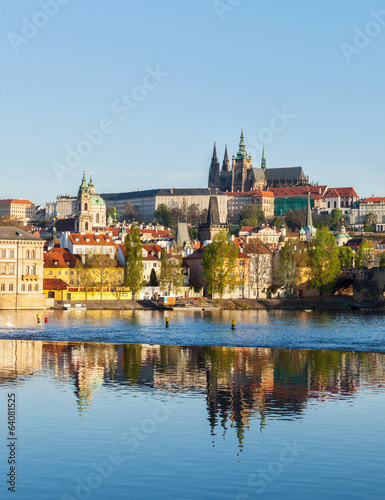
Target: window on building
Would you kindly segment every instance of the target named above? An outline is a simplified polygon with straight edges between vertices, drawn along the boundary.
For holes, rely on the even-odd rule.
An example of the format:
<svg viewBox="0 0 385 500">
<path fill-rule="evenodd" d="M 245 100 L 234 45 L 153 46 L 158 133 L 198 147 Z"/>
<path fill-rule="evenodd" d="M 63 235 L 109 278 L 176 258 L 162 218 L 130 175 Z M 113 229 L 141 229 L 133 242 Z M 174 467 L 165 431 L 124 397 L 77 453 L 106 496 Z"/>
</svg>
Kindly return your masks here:
<svg viewBox="0 0 385 500">
<path fill-rule="evenodd" d="M 15 266 L 11 265 L 9 267 L 9 274 L 14 274 L 14 267 Z"/>
<path fill-rule="evenodd" d="M 14 250 L 10 250 L 9 255 L 9 256 L 12 260 L 14 257 Z"/>
<path fill-rule="evenodd" d="M 99 223 L 99 215 L 97 212 L 96 217 L 96 223 Z"/>
<path fill-rule="evenodd" d="M 0 269 L 0 273 L 2 274 L 6 274 L 6 267 L 5 265 L 1 265 Z"/>
<path fill-rule="evenodd" d="M 30 283 L 28 286 L 28 291 L 32 291 L 32 286 Z"/>
<path fill-rule="evenodd" d="M 21 287 L 21 291 L 25 291 L 25 284 L 22 284 Z"/>
<path fill-rule="evenodd" d="M 0 286 L 0 291 L 5 291 L 5 285 L 3 282 Z"/>
<path fill-rule="evenodd" d="M 31 258 L 34 259 L 35 257 L 35 252 L 33 249 L 31 252 Z"/>
<path fill-rule="evenodd" d="M 61 275 L 61 271 L 58 271 L 58 275 Z"/>
<path fill-rule="evenodd" d="M 26 250 L 25 257 L 28 258 L 30 257 L 30 253 L 29 250 Z"/>
<path fill-rule="evenodd" d="M 8 285 L 10 286 L 8 287 L 10 292 L 13 292 L 14 288 L 14 286 L 12 283 Z"/>
<path fill-rule="evenodd" d="M 88 222 L 85 222 L 85 230 L 88 230 Z"/>
<path fill-rule="evenodd" d="M 6 258 L 6 250 L 1 250 L 1 258 Z"/>
<path fill-rule="evenodd" d="M 53 274 L 52 270 L 50 270 L 49 273 L 51 276 Z"/>
<path fill-rule="evenodd" d="M 87 211 L 88 209 L 88 203 L 85 203 L 84 206 L 84 210 Z"/>
<path fill-rule="evenodd" d="M 39 290 L 39 286 L 40 285 L 36 284 L 34 286 L 34 291 L 38 291 Z"/>
<path fill-rule="evenodd" d="M 335 202 L 334 200 L 334 208 L 336 208 L 337 204 L 336 200 Z"/>
</svg>

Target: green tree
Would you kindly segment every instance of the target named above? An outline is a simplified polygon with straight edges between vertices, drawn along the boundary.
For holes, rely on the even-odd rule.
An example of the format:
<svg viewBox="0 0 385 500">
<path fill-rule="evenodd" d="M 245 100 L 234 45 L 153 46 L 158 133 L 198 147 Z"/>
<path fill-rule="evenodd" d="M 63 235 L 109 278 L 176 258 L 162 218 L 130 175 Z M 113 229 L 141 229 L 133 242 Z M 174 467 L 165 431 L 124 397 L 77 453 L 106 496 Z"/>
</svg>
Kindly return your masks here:
<svg viewBox="0 0 385 500">
<path fill-rule="evenodd" d="M 155 269 L 154 268 L 151 270 L 150 277 L 150 286 L 158 286 L 158 281 Z"/>
<path fill-rule="evenodd" d="M 374 255 L 375 253 L 373 245 L 370 240 L 363 240 L 358 250 L 356 251 L 354 261 L 356 268 L 368 267 L 372 267 L 374 263 Z"/>
<path fill-rule="evenodd" d="M 232 291 L 238 285 L 237 272 L 237 264 L 238 250 L 231 241 L 229 235 L 226 231 L 221 231 L 215 235 L 211 244 L 206 247 L 204 251 L 203 264 L 204 277 L 206 282 L 207 290 L 209 294 L 219 293 L 221 300 L 225 291 Z"/>
<path fill-rule="evenodd" d="M 127 286 L 131 289 L 134 299 L 137 295 L 142 285 L 143 279 L 143 264 L 142 243 L 140 239 L 140 231 L 137 225 L 135 223 L 131 225 L 130 231 L 127 235 L 125 242 L 125 259 L 124 282 L 125 286 Z"/>
<path fill-rule="evenodd" d="M 182 258 L 179 254 L 175 253 L 168 254 L 166 249 L 163 249 L 161 255 L 160 285 L 160 288 L 164 291 L 166 295 L 171 295 L 172 291 L 176 295 L 179 293 L 183 283 L 182 264 Z"/>
<path fill-rule="evenodd" d="M 312 241 L 309 251 L 310 285 L 318 289 L 321 295 L 330 292 L 335 281 L 340 271 L 339 251 L 334 239 L 334 235 L 329 230 L 326 226 L 318 228 L 316 235 Z"/>
<path fill-rule="evenodd" d="M 169 227 L 172 225 L 172 218 L 169 210 L 166 204 L 159 204 L 157 208 L 154 213 L 154 218 L 162 225 Z"/>
<path fill-rule="evenodd" d="M 377 221 L 378 223 L 378 218 L 377 214 L 373 213 L 374 212 L 370 212 L 367 214 L 366 221 L 366 225 L 371 227 L 370 228 L 368 231 L 375 231 L 376 225 Z M 367 231 L 366 228 L 365 231 Z"/>
<path fill-rule="evenodd" d="M 353 252 L 351 248 L 349 247 L 342 246 L 338 248 L 339 254 L 339 258 L 341 267 L 352 267 L 353 263 Z"/>
<path fill-rule="evenodd" d="M 264 212 L 258 208 L 255 204 L 249 204 L 244 207 L 240 213 L 240 223 L 241 227 L 244 226 L 258 226 L 266 222 Z"/>
<path fill-rule="evenodd" d="M 298 242 L 297 244 L 290 238 L 283 248 L 279 251 L 279 259 L 277 269 L 276 278 L 278 282 L 286 291 L 290 295 L 296 294 L 296 287 L 299 282 L 301 275 L 301 270 L 300 261 L 301 263 L 300 253 L 297 248 Z"/>
<path fill-rule="evenodd" d="M 272 225 L 274 226 L 278 229 L 280 229 L 282 227 L 283 223 L 283 219 L 281 217 L 277 216 L 275 216 Z"/>
<path fill-rule="evenodd" d="M 385 267 L 385 252 L 382 252 L 380 256 L 379 263 L 380 267 Z"/>
<path fill-rule="evenodd" d="M 119 211 L 115 208 L 117 207 L 109 207 L 107 210 L 106 214 L 106 218 L 112 217 L 110 218 L 114 219 L 119 220 L 120 216 Z"/>
<path fill-rule="evenodd" d="M 341 210 L 337 207 L 331 211 L 331 216 L 329 224 L 329 227 L 334 230 L 336 229 L 340 221 L 342 214 Z"/>
</svg>

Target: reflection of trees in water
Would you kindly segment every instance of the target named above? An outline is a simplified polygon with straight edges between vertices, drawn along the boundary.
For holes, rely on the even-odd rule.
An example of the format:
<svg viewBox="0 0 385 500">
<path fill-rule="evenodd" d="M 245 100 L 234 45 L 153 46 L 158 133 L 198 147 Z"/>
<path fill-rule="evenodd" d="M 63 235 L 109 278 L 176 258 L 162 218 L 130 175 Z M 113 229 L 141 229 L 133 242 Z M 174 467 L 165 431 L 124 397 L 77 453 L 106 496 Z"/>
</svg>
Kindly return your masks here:
<svg viewBox="0 0 385 500">
<path fill-rule="evenodd" d="M 219 431 L 224 433 L 232 427 L 237 435 L 242 450 L 246 430 L 254 420 L 259 420 L 261 432 L 270 420 L 280 418 L 290 419 L 301 418 L 309 400 L 321 400 L 327 395 L 346 399 L 354 397 L 358 387 L 362 384 L 375 389 L 385 382 L 385 355 L 376 353 L 362 353 L 331 351 L 290 350 L 252 348 L 157 346 L 137 344 L 116 345 L 112 344 L 74 343 L 44 343 L 42 349 L 42 370 L 52 373 L 55 378 L 65 383 L 73 381 L 80 409 L 89 408 L 93 392 L 103 386 L 116 390 L 124 389 L 128 386 L 136 386 L 135 390 L 154 389 L 163 391 L 167 394 L 205 394 L 210 429 L 213 436 Z M 8 369 L 7 378 L 11 375 Z"/>
</svg>

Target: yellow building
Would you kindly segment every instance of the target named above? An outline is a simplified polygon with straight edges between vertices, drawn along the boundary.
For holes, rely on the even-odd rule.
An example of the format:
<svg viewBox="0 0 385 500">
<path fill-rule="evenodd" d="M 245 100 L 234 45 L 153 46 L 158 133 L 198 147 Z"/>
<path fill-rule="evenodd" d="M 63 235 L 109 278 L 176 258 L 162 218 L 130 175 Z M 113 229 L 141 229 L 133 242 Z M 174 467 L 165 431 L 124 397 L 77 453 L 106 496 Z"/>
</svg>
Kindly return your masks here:
<svg viewBox="0 0 385 500">
<path fill-rule="evenodd" d="M 88 268 L 84 267 L 81 261 L 81 256 L 70 253 L 67 249 L 54 247 L 49 252 L 45 252 L 44 257 L 44 292 L 47 298 L 53 298 L 56 300 L 102 300 L 132 299 L 132 296 L 128 289 L 123 287 L 124 281 L 124 268 L 116 263 L 116 267 L 110 262 L 104 266 Z M 104 258 L 110 260 L 108 256 L 101 256 Z"/>
<path fill-rule="evenodd" d="M 46 305 L 43 290 L 43 251 L 44 241 L 28 232 L 13 226 L 0 226 L 0 309 L 45 309 Z"/>
</svg>

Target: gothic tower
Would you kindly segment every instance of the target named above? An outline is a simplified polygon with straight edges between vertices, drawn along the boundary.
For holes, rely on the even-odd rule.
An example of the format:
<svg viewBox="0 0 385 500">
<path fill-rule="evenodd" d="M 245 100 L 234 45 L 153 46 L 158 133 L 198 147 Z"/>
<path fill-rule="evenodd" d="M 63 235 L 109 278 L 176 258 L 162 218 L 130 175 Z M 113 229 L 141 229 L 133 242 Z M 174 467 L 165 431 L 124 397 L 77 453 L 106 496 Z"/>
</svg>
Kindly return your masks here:
<svg viewBox="0 0 385 500">
<path fill-rule="evenodd" d="M 248 156 L 245 147 L 244 137 L 242 128 L 240 139 L 238 154 L 234 157 L 233 155 L 232 168 L 232 174 L 231 191 L 235 192 L 236 191 L 244 192 L 246 189 L 246 182 L 249 172 L 252 167 L 252 163 L 251 156 Z"/>
<path fill-rule="evenodd" d="M 226 143 L 225 148 L 225 152 L 223 161 L 222 166 L 222 172 L 229 172 L 230 170 L 230 163 L 228 158 L 227 145 Z"/>
<path fill-rule="evenodd" d="M 261 163 L 261 168 L 265 173 L 266 169 L 266 165 L 265 152 L 264 144 L 263 147 Z"/>
<path fill-rule="evenodd" d="M 220 164 L 218 160 L 216 150 L 216 146 L 214 142 L 213 156 L 212 157 L 209 174 L 208 187 L 211 189 L 219 189 L 220 187 Z"/>
</svg>

